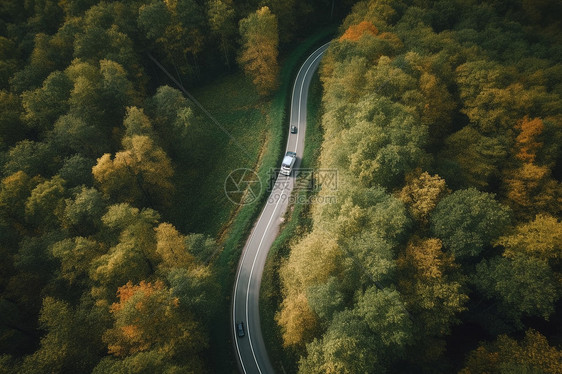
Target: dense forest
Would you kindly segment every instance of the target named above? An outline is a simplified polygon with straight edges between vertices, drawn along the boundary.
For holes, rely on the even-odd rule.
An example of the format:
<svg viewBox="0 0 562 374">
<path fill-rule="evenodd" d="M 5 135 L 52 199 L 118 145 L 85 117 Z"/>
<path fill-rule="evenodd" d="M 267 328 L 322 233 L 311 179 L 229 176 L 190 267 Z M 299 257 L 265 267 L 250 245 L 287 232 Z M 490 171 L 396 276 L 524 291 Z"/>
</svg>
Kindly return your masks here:
<svg viewBox="0 0 562 374">
<path fill-rule="evenodd" d="M 311 213 L 313 223 L 308 233 L 294 242 L 279 271 L 283 299 L 276 317 L 285 347 L 297 357 L 298 373 L 562 373 L 562 222 L 562 70 L 561 3 L 557 1 L 397 0 L 373 0 L 356 3 L 321 63 L 324 138 L 319 167 L 339 169 L 337 203 L 313 205 Z M 335 192 L 322 190 L 319 196 L 330 196 Z"/>
<path fill-rule="evenodd" d="M 358 2 L 343 22 L 321 65 L 324 139 L 318 166 L 339 170 L 335 203 L 311 206 L 312 227 L 294 243 L 279 269 L 281 300 L 276 318 L 286 350 L 296 357 L 295 370 L 302 373 L 562 373 L 562 46 L 561 3 L 556 0 L 375 0 Z M 241 69 L 265 101 L 277 90 L 281 54 L 322 23 L 336 19 L 353 1 L 241 0 L 4 0 L 0 1 L 0 335 L 0 373 L 200 373 L 217 371 L 210 331 L 230 290 L 223 289 L 213 261 L 224 239 L 219 232 L 195 232 L 187 219 L 178 219 L 176 204 L 181 195 L 198 202 L 176 177 L 181 167 L 186 175 L 204 174 L 200 160 L 209 155 L 191 131 L 204 119 L 195 107 L 152 62 L 156 59 L 187 86 L 196 87 Z"/>
<path fill-rule="evenodd" d="M 180 167 L 188 170 L 184 174 L 205 173 L 197 161 L 206 156 L 204 146 L 193 140 L 192 127 L 201 119 L 196 109 L 153 63 L 157 60 L 188 86 L 197 86 L 242 67 L 264 99 L 277 87 L 278 53 L 288 48 L 298 35 L 307 33 L 335 14 L 331 2 L 320 0 L 311 2 L 255 0 L 139 0 L 117 1 L 79 0 L 4 0 L 0 2 L 0 310 L 0 373 L 198 373 L 214 371 L 209 329 L 218 311 L 219 298 L 230 290 L 220 290 L 213 267 L 213 255 L 221 250 L 217 236 L 194 233 L 186 220 L 175 222 L 174 206 L 179 195 L 198 200 L 173 178 Z M 229 331 L 224 331 L 224 340 L 230 339 Z M 336 4 L 335 13 L 345 5 Z"/>
</svg>

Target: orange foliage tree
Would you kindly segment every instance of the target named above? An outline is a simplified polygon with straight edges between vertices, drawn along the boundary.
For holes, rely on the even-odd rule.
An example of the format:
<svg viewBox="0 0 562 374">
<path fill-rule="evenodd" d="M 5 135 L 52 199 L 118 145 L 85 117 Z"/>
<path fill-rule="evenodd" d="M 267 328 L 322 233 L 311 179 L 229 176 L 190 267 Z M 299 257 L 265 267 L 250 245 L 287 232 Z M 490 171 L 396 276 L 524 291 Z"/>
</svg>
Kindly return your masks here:
<svg viewBox="0 0 562 374">
<path fill-rule="evenodd" d="M 544 128 L 543 121 L 539 118 L 530 119 L 526 116 L 516 125 L 520 132 L 516 139 L 516 146 L 518 150 L 516 157 L 520 160 L 526 162 L 534 162 L 536 157 L 536 153 L 543 143 L 537 141 L 537 137 L 541 134 Z"/>
<path fill-rule="evenodd" d="M 530 119 L 526 116 L 516 124 L 520 132 L 516 139 L 514 148 L 515 156 L 522 163 L 517 167 L 506 171 L 504 179 L 505 195 L 518 216 L 525 219 L 533 217 L 538 212 L 545 211 L 556 215 L 562 207 L 562 185 L 552 178 L 550 168 L 545 165 L 539 165 L 535 163 L 537 154 L 543 143 L 538 141 L 538 137 L 542 134 L 544 127 L 543 121 L 539 118 Z"/>
<path fill-rule="evenodd" d="M 118 289 L 117 294 L 119 301 L 109 307 L 114 320 L 114 326 L 103 334 L 103 340 L 107 344 L 109 353 L 119 357 L 125 357 L 136 353 L 155 349 L 165 355 L 172 355 L 177 352 L 190 352 L 195 353 L 205 347 L 206 343 L 200 331 L 200 326 L 188 315 L 181 310 L 179 301 L 160 280 L 153 283 L 141 281 L 138 285 L 134 285 L 130 282 Z"/>
<path fill-rule="evenodd" d="M 346 40 L 353 41 L 357 41 L 365 34 L 377 35 L 379 31 L 371 22 L 366 21 L 362 21 L 362 22 L 356 25 L 350 26 L 340 38 L 340 41 Z"/>
</svg>

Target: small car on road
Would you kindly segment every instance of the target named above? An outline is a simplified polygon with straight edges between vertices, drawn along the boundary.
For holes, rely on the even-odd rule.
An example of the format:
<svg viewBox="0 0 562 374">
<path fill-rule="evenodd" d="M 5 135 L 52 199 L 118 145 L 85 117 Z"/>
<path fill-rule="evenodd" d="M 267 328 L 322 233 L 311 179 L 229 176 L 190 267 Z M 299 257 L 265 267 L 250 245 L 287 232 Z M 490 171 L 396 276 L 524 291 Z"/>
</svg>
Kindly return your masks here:
<svg viewBox="0 0 562 374">
<path fill-rule="evenodd" d="M 236 324 L 236 328 L 238 337 L 244 337 L 245 335 L 244 326 L 243 322 L 239 322 Z"/>
<path fill-rule="evenodd" d="M 297 132 L 297 126 L 293 125 L 292 124 L 290 131 L 292 134 L 296 134 Z"/>
</svg>

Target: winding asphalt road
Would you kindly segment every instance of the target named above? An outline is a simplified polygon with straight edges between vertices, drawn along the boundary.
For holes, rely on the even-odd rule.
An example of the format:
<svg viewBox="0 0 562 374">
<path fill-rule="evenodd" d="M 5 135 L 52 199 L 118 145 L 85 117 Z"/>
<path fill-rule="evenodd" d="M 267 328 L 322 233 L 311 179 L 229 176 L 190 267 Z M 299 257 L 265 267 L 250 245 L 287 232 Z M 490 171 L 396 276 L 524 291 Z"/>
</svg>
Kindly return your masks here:
<svg viewBox="0 0 562 374">
<path fill-rule="evenodd" d="M 288 205 L 295 180 L 292 173 L 290 177 L 279 175 L 274 187 L 260 216 L 255 224 L 243 250 L 235 281 L 232 306 L 232 324 L 234 344 L 239 367 L 242 373 L 247 374 L 253 373 L 265 374 L 274 373 L 264 342 L 261 330 L 259 310 L 259 293 L 263 271 L 268 252 L 279 231 L 279 227 Z M 303 154 L 306 129 L 307 100 L 309 87 L 313 75 L 319 64 L 321 58 L 329 45 L 325 44 L 310 55 L 301 67 L 297 75 L 293 89 L 291 102 L 290 125 L 295 125 L 298 129 L 296 134 L 289 133 L 286 150 L 296 152 L 297 158 L 294 168 L 298 168 Z M 238 337 L 236 329 L 236 322 L 244 322 L 245 337 Z"/>
</svg>

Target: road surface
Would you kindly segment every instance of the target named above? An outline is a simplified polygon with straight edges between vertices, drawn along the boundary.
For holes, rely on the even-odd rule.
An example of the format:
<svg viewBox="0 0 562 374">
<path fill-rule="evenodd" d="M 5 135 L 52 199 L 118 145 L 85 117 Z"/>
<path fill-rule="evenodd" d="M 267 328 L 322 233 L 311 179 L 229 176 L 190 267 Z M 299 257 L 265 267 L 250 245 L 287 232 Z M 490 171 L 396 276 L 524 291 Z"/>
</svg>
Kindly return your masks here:
<svg viewBox="0 0 562 374">
<path fill-rule="evenodd" d="M 235 281 L 232 308 L 232 324 L 234 344 L 239 367 L 243 374 L 265 374 L 274 373 L 264 342 L 261 330 L 259 311 L 259 292 L 264 267 L 268 252 L 279 231 L 279 227 L 287 208 L 294 181 L 293 173 L 290 177 L 280 174 L 262 212 L 254 226 L 250 236 L 243 250 Z M 322 56 L 328 47 L 326 43 L 310 55 L 301 67 L 295 81 L 292 94 L 290 120 L 289 126 L 297 125 L 297 134 L 289 133 L 286 150 L 296 152 L 297 158 L 294 168 L 298 168 L 303 154 L 306 129 L 307 99 L 310 82 Z M 236 329 L 236 322 L 244 322 L 245 337 L 238 337 Z"/>
</svg>

